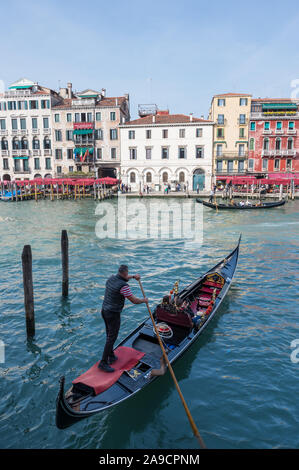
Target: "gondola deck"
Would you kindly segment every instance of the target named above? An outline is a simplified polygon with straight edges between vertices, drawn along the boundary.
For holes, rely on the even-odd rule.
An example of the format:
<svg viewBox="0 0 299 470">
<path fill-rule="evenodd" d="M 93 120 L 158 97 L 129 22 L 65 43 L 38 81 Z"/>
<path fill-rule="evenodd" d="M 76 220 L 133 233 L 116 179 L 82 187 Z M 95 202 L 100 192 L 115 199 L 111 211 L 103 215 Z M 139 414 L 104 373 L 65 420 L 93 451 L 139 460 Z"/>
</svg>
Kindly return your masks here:
<svg viewBox="0 0 299 470">
<path fill-rule="evenodd" d="M 77 422 L 94 414 L 112 407 L 136 394 L 159 377 L 150 375 L 151 371 L 160 367 L 160 361 L 162 354 L 158 341 L 154 332 L 152 323 L 149 317 L 117 345 L 124 346 L 143 352 L 145 354 L 130 371 L 125 371 L 112 386 L 98 395 L 94 395 L 91 390 L 72 387 L 65 395 L 64 390 L 65 377 L 60 378 L 60 389 L 57 397 L 56 408 L 56 424 L 58 428 L 63 429 Z M 194 313 L 198 311 L 205 312 L 210 308 L 210 313 L 203 316 L 196 326 L 180 326 L 175 324 L 176 318 L 170 315 L 167 324 L 172 328 L 173 337 L 169 339 L 163 339 L 170 363 L 176 361 L 196 340 L 212 319 L 226 295 L 231 284 L 237 265 L 239 252 L 240 238 L 237 247 L 223 260 L 202 276 L 188 286 L 179 293 L 180 298 L 189 302 Z M 159 322 L 159 311 L 157 307 L 154 314 L 155 320 Z M 222 285 L 213 283 L 213 277 L 222 280 Z M 209 302 L 214 294 L 214 304 L 209 306 Z"/>
</svg>

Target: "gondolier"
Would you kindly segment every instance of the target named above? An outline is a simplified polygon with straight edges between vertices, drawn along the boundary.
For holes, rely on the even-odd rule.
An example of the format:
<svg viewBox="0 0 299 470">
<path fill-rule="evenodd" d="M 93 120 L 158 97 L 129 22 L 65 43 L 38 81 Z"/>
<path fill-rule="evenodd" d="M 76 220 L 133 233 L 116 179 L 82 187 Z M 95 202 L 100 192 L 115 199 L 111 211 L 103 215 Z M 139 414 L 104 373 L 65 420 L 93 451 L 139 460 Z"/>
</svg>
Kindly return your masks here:
<svg viewBox="0 0 299 470">
<path fill-rule="evenodd" d="M 110 365 L 118 359 L 113 352 L 113 346 L 118 336 L 120 325 L 120 315 L 125 303 L 125 299 L 127 298 L 134 304 L 148 303 L 148 298 L 139 299 L 132 294 L 128 281 L 133 278 L 139 281 L 140 277 L 139 274 L 129 276 L 128 271 L 128 266 L 124 265 L 120 265 L 117 275 L 113 275 L 107 280 L 105 294 L 102 309 L 102 316 L 104 320 L 106 328 L 106 342 L 101 360 L 98 366 L 100 369 L 106 372 L 114 372 L 114 369 Z"/>
</svg>

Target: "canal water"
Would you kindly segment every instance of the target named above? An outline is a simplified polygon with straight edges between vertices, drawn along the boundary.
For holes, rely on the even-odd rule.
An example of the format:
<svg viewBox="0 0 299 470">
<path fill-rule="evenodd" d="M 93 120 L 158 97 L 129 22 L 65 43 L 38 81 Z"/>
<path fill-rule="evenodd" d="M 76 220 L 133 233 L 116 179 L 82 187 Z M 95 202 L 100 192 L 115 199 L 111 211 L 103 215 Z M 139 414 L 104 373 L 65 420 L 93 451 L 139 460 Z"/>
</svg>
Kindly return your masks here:
<svg viewBox="0 0 299 470">
<path fill-rule="evenodd" d="M 299 364 L 290 343 L 299 338 L 298 306 L 299 202 L 291 202 L 283 207 L 271 210 L 220 213 L 205 208 L 203 212 L 203 245 L 174 238 L 167 240 L 125 240 L 99 239 L 94 231 L 99 217 L 95 212 L 98 203 L 90 200 L 75 201 L 30 201 L 15 203 L 0 203 L 0 294 L 0 340 L 5 344 L 5 357 L 0 365 L 0 448 L 193 448 L 197 445 L 169 374 L 165 376 L 132 399 L 63 431 L 55 428 L 55 406 L 59 377 L 65 373 L 67 383 L 98 360 L 104 344 L 105 334 L 100 312 L 105 280 L 122 263 L 129 264 L 132 272 L 139 272 L 152 307 L 179 279 L 181 288 L 211 267 L 234 247 L 241 232 L 242 236 L 239 265 L 232 287 L 216 316 L 196 343 L 173 367 L 198 428 L 209 448 L 254 448 L 299 447 L 298 423 L 299 419 L 298 388 Z M 26 340 L 23 300 L 21 254 L 24 244 L 32 245 L 36 325 L 36 338 L 30 342 Z M 70 294 L 68 300 L 61 300 L 60 234 L 62 229 L 68 229 L 70 248 Z M 120 339 L 147 316 L 146 306 L 130 304 L 123 311 Z M 134 294 L 140 295 L 138 283 L 130 281 Z"/>
</svg>

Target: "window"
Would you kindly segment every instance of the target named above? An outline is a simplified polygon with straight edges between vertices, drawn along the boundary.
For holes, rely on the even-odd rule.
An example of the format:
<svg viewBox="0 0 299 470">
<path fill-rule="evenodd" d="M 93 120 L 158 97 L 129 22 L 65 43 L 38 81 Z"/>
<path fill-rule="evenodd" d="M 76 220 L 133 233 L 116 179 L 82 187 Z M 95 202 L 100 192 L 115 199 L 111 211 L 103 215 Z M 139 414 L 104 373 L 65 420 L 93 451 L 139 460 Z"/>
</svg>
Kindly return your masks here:
<svg viewBox="0 0 299 470">
<path fill-rule="evenodd" d="M 225 99 L 218 99 L 217 102 L 218 106 L 225 106 Z"/>
<path fill-rule="evenodd" d="M 6 102 L 0 102 L 0 110 L 2 111 L 6 111 Z"/>
<path fill-rule="evenodd" d="M 275 170 L 279 170 L 280 168 L 280 161 L 279 159 L 275 159 L 274 164 L 274 168 Z"/>
<path fill-rule="evenodd" d="M 103 140 L 103 133 L 102 129 L 96 129 L 94 132 L 94 138 L 97 140 Z"/>
<path fill-rule="evenodd" d="M 277 150 L 281 150 L 281 139 L 279 138 L 277 139 L 276 140 L 275 145 L 275 149 Z"/>
<path fill-rule="evenodd" d="M 180 172 L 179 175 L 179 183 L 184 183 L 185 181 L 185 174 L 184 172 Z"/>
<path fill-rule="evenodd" d="M 80 113 L 75 113 L 75 120 L 76 124 L 78 122 L 80 122 Z"/>
<path fill-rule="evenodd" d="M 203 133 L 203 132 L 202 128 L 197 128 L 196 131 L 196 137 L 202 137 Z"/>
<path fill-rule="evenodd" d="M 19 142 L 17 138 L 15 137 L 12 142 L 12 149 L 14 150 L 18 150 L 19 148 Z"/>
<path fill-rule="evenodd" d="M 249 142 L 249 150 L 254 150 L 254 141 L 255 143 L 254 138 L 251 138 Z"/>
<path fill-rule="evenodd" d="M 38 127 L 38 123 L 37 118 L 32 118 L 32 129 L 37 129 Z"/>
<path fill-rule="evenodd" d="M 239 123 L 241 124 L 245 124 L 246 122 L 246 115 L 244 114 L 240 114 L 239 117 Z"/>
<path fill-rule="evenodd" d="M 217 128 L 217 138 L 224 138 L 224 129 L 222 128 Z"/>
<path fill-rule="evenodd" d="M 251 123 L 250 121 L 250 129 L 251 131 L 255 131 L 256 129 L 256 122 L 252 121 Z"/>
<path fill-rule="evenodd" d="M 185 129 L 179 129 L 179 137 L 181 138 L 185 138 Z"/>
<path fill-rule="evenodd" d="M 70 141 L 73 140 L 73 131 L 71 130 L 66 130 L 66 140 Z"/>
<path fill-rule="evenodd" d="M 62 159 L 62 149 L 55 149 L 55 159 L 59 160 Z"/>
<path fill-rule="evenodd" d="M 240 129 L 239 127 L 239 136 L 240 138 L 244 138 L 245 136 L 245 128 L 241 127 Z"/>
<path fill-rule="evenodd" d="M 288 128 L 289 130 L 293 130 L 294 128 L 294 122 L 290 121 L 288 123 Z"/>
<path fill-rule="evenodd" d="M 248 99 L 246 98 L 240 98 L 240 106 L 247 106 L 248 102 Z"/>
<path fill-rule="evenodd" d="M 38 109 L 38 101 L 36 100 L 30 100 L 29 103 L 29 109 Z"/>
<path fill-rule="evenodd" d="M 267 159 L 263 159 L 262 162 L 262 169 L 265 171 L 269 170 L 268 169 L 268 161 Z"/>
<path fill-rule="evenodd" d="M 116 148 L 111 148 L 111 159 L 116 159 Z"/>
<path fill-rule="evenodd" d="M 244 170 L 244 160 L 239 160 L 238 163 L 238 172 L 243 172 Z"/>
<path fill-rule="evenodd" d="M 6 123 L 5 119 L 0 119 L 0 128 L 1 130 L 5 130 L 6 128 Z"/>
<path fill-rule="evenodd" d="M 43 118 L 43 128 L 45 129 L 49 129 L 49 118 Z"/>
<path fill-rule="evenodd" d="M 60 174 L 62 173 L 62 167 L 61 166 L 57 166 L 57 173 Z"/>
<path fill-rule="evenodd" d="M 36 137 L 34 137 L 32 141 L 32 148 L 35 150 L 39 150 L 40 148 L 40 142 L 38 138 Z"/>
<path fill-rule="evenodd" d="M 204 148 L 201 146 L 196 146 L 196 158 L 204 158 Z"/>
<path fill-rule="evenodd" d="M 110 140 L 117 140 L 118 136 L 117 138 L 117 129 L 110 129 Z"/>
<path fill-rule="evenodd" d="M 15 130 L 18 128 L 17 123 L 17 119 L 12 119 L 11 121 L 12 125 L 12 129 Z"/>
<path fill-rule="evenodd" d="M 133 130 L 129 130 L 128 133 L 128 138 L 131 139 L 135 139 L 135 131 Z"/>
<path fill-rule="evenodd" d="M 69 166 L 69 173 L 73 173 L 74 167 L 73 166 Z"/>
<path fill-rule="evenodd" d="M 276 128 L 277 130 L 281 130 L 282 128 L 282 122 L 280 121 L 279 120 L 276 124 Z"/>
<path fill-rule="evenodd" d="M 55 122 L 60 122 L 60 115 L 58 114 L 54 114 L 54 118 Z"/>
<path fill-rule="evenodd" d="M 254 160 L 253 159 L 249 159 L 248 162 L 248 168 L 251 170 L 253 170 L 254 166 Z"/>
<path fill-rule="evenodd" d="M 267 138 L 265 138 L 263 142 L 263 150 L 269 150 L 269 139 Z"/>
<path fill-rule="evenodd" d="M 129 149 L 130 159 L 132 160 L 136 160 L 137 158 L 137 149 L 135 148 L 131 148 Z"/>
<path fill-rule="evenodd" d="M 21 169 L 20 164 L 20 160 L 18 159 L 14 159 L 14 170 L 16 171 L 20 171 Z"/>
<path fill-rule="evenodd" d="M 223 145 L 221 144 L 217 144 L 216 149 L 216 156 L 220 156 L 222 155 Z"/>
<path fill-rule="evenodd" d="M 144 150 L 146 150 L 146 159 L 151 159 L 152 153 L 152 148 L 150 147 L 148 147 Z"/>
<path fill-rule="evenodd" d="M 287 159 L 286 164 L 286 168 L 289 170 L 293 169 L 292 168 L 292 159 Z"/>
<path fill-rule="evenodd" d="M 60 130 L 55 130 L 55 140 L 58 141 L 62 141 L 62 131 Z"/>
<path fill-rule="evenodd" d="M 245 145 L 243 144 L 239 144 L 239 148 L 238 155 L 240 156 L 244 156 L 245 154 Z"/>
<path fill-rule="evenodd" d="M 265 122 L 264 125 L 264 130 L 270 130 L 270 122 Z"/>
<path fill-rule="evenodd" d="M 116 119 L 116 113 L 114 112 L 110 112 L 110 119 L 111 121 L 115 121 Z"/>
<path fill-rule="evenodd" d="M 135 172 L 131 172 L 130 175 L 130 183 L 135 183 L 136 181 L 136 176 Z"/>
<path fill-rule="evenodd" d="M 178 150 L 178 158 L 186 158 L 187 156 L 187 151 L 186 147 L 179 147 Z"/>
<path fill-rule="evenodd" d="M 151 130 L 146 130 L 146 139 L 151 139 Z"/>
<path fill-rule="evenodd" d="M 8 160 L 9 159 L 5 158 L 3 160 L 3 169 L 7 170 L 9 169 Z"/>
<path fill-rule="evenodd" d="M 43 109 L 50 108 L 50 101 L 48 100 L 41 100 L 41 108 Z"/>
<path fill-rule="evenodd" d="M 224 125 L 224 114 L 218 114 L 218 116 L 217 121 L 218 125 Z"/>
<path fill-rule="evenodd" d="M 28 140 L 25 138 L 24 137 L 21 141 L 21 149 L 28 149 Z"/>
<path fill-rule="evenodd" d="M 20 128 L 23 130 L 27 129 L 26 128 L 26 120 L 25 118 L 21 118 L 20 121 Z"/>
<path fill-rule="evenodd" d="M 39 170 L 40 168 L 40 159 L 38 158 L 34 158 L 34 168 L 35 170 Z"/>
<path fill-rule="evenodd" d="M 216 164 L 216 170 L 217 172 L 221 172 L 222 170 L 222 166 L 223 162 L 222 160 L 218 160 Z"/>
<path fill-rule="evenodd" d="M 162 147 L 161 151 L 161 155 L 162 159 L 168 159 L 169 157 L 169 151 L 168 147 Z"/>
<path fill-rule="evenodd" d="M 47 158 L 45 159 L 46 163 L 46 169 L 49 170 L 51 169 L 51 158 Z"/>
<path fill-rule="evenodd" d="M 146 175 L 146 183 L 152 183 L 152 176 L 151 172 L 147 172 Z"/>
<path fill-rule="evenodd" d="M 44 149 L 51 149 L 51 142 L 49 138 L 47 137 L 45 137 L 44 142 Z"/>
<path fill-rule="evenodd" d="M 1 149 L 4 150 L 8 150 L 8 143 L 7 139 L 3 138 L 2 137 L 1 145 Z"/>
<path fill-rule="evenodd" d="M 92 117 L 92 113 L 88 112 L 90 113 L 87 113 L 87 122 L 92 122 L 93 121 Z"/>
<path fill-rule="evenodd" d="M 293 138 L 289 138 L 287 144 L 287 148 L 288 150 L 292 150 L 293 148 Z"/>
<path fill-rule="evenodd" d="M 162 138 L 168 138 L 168 130 L 167 129 L 163 129 L 162 132 Z"/>
<path fill-rule="evenodd" d="M 102 159 L 102 148 L 97 148 L 97 157 L 95 158 L 99 159 Z"/>
<path fill-rule="evenodd" d="M 16 110 L 16 101 L 8 101 L 8 110 Z"/>
<path fill-rule="evenodd" d="M 168 181 L 168 174 L 167 172 L 163 172 L 162 177 L 162 179 L 163 183 L 167 183 Z"/>
<path fill-rule="evenodd" d="M 233 170 L 234 162 L 230 160 L 227 162 L 227 168 L 229 173 L 233 172 Z"/>
<path fill-rule="evenodd" d="M 67 113 L 67 122 L 72 122 L 72 114 L 71 113 Z"/>
<path fill-rule="evenodd" d="M 67 159 L 73 159 L 73 149 L 69 148 L 67 150 Z"/>
<path fill-rule="evenodd" d="M 18 101 L 18 110 L 27 110 L 28 108 L 28 106 L 27 101 Z"/>
</svg>

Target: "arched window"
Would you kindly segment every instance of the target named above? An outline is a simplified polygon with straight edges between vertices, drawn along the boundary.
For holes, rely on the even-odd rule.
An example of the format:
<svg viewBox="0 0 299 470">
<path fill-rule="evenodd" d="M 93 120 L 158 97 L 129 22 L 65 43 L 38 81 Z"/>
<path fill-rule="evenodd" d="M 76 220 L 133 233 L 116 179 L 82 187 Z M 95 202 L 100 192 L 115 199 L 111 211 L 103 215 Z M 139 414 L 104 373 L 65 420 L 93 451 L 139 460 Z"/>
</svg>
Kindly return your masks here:
<svg viewBox="0 0 299 470">
<path fill-rule="evenodd" d="M 277 150 L 281 150 L 281 139 L 279 138 L 277 138 L 275 144 L 275 149 Z"/>
<path fill-rule="evenodd" d="M 265 138 L 263 142 L 263 150 L 269 150 L 269 139 L 267 138 Z"/>
<path fill-rule="evenodd" d="M 130 183 L 135 183 L 136 181 L 136 176 L 135 172 L 131 172 L 130 175 Z"/>
<path fill-rule="evenodd" d="M 184 183 L 185 181 L 185 174 L 182 170 L 179 174 L 179 181 L 180 183 Z"/>
<path fill-rule="evenodd" d="M 163 172 L 162 177 L 162 179 L 163 183 L 167 183 L 168 181 L 168 174 L 167 172 Z"/>
<path fill-rule="evenodd" d="M 21 149 L 28 149 L 28 140 L 26 138 L 22 138 L 21 143 Z"/>
<path fill-rule="evenodd" d="M 147 172 L 146 175 L 146 181 L 147 183 L 151 183 L 152 181 L 152 176 L 151 172 Z"/>
<path fill-rule="evenodd" d="M 51 139 L 50 141 L 49 137 L 46 136 L 44 139 L 44 149 L 51 149 Z"/>
<path fill-rule="evenodd" d="M 40 142 L 38 138 L 36 137 L 34 137 L 32 143 L 32 148 L 35 150 L 39 150 L 40 148 Z"/>
<path fill-rule="evenodd" d="M 18 150 L 20 146 L 19 144 L 20 144 L 18 139 L 16 138 L 18 137 L 14 137 L 12 142 L 12 146 L 13 150 Z"/>
<path fill-rule="evenodd" d="M 254 150 L 254 138 L 251 138 L 249 144 L 249 150 Z"/>
<path fill-rule="evenodd" d="M 8 143 L 7 139 L 3 137 L 1 141 L 1 149 L 4 150 L 8 150 Z"/>
<path fill-rule="evenodd" d="M 291 138 L 288 138 L 287 148 L 288 150 L 292 150 L 293 148 L 293 138 L 289 137 Z"/>
</svg>

